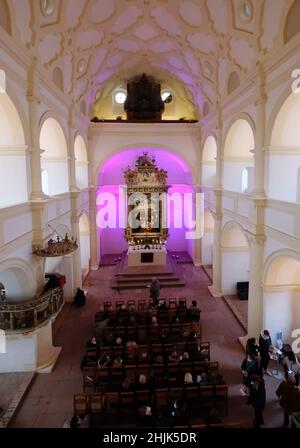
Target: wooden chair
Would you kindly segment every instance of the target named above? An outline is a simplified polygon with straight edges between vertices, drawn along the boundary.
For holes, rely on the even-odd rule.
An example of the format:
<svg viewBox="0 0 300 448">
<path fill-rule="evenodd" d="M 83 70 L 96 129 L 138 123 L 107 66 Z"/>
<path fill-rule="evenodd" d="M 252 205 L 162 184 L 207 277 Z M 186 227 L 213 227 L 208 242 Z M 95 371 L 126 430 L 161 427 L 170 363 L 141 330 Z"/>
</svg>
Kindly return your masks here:
<svg viewBox="0 0 300 448">
<path fill-rule="evenodd" d="M 84 415 L 89 413 L 90 409 L 89 395 L 79 394 L 78 394 L 74 396 L 74 414 L 79 415 Z"/>
<path fill-rule="evenodd" d="M 118 311 L 124 304 L 124 300 L 120 300 L 116 301 L 116 311 Z"/>
<path fill-rule="evenodd" d="M 83 389 L 85 394 L 87 390 L 88 389 L 94 390 L 94 384 L 96 380 L 96 367 L 87 367 L 83 369 Z"/>
<path fill-rule="evenodd" d="M 172 310 L 176 310 L 177 306 L 177 299 L 175 298 L 169 298 L 169 308 Z"/>
<path fill-rule="evenodd" d="M 119 396 L 119 407 L 121 412 L 124 413 L 133 413 L 134 411 L 134 407 L 135 397 L 134 392 L 121 392 Z"/>
<path fill-rule="evenodd" d="M 90 397 L 90 410 L 91 414 L 98 414 L 102 412 L 103 402 L 103 395 L 101 394 L 91 394 Z"/>
<path fill-rule="evenodd" d="M 103 307 L 105 308 L 103 309 L 107 309 L 111 307 L 112 307 L 112 302 L 110 301 L 104 301 Z"/>
<path fill-rule="evenodd" d="M 161 408 L 166 408 L 168 404 L 169 400 L 169 392 L 167 388 L 163 388 L 165 389 L 156 389 L 154 394 L 155 404 L 156 408 L 160 409 Z"/>
<path fill-rule="evenodd" d="M 136 301 L 134 299 L 130 299 L 128 300 L 127 301 L 127 307 L 133 306 L 136 307 Z"/>
<path fill-rule="evenodd" d="M 135 391 L 135 400 L 137 407 L 142 406 L 140 405 L 148 404 L 150 403 L 151 395 L 150 390 L 137 390 L 139 391 Z"/>
<path fill-rule="evenodd" d="M 105 394 L 105 412 L 108 414 L 118 414 L 119 410 L 119 393 L 115 392 L 113 392 Z"/>
<path fill-rule="evenodd" d="M 147 301 L 143 299 L 138 299 L 138 311 L 142 311 L 146 310 L 147 306 Z"/>
<path fill-rule="evenodd" d="M 110 368 L 108 367 L 100 367 L 102 368 L 97 368 L 96 373 L 96 379 L 94 385 L 94 390 L 98 392 L 104 392 L 108 390 L 110 382 Z"/>
</svg>

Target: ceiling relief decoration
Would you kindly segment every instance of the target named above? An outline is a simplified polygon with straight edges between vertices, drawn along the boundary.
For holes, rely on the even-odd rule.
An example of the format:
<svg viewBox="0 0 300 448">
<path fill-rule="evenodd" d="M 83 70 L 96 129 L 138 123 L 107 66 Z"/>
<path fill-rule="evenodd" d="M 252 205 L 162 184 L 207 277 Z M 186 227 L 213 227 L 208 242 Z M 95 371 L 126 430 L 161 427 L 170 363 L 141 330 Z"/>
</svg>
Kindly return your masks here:
<svg viewBox="0 0 300 448">
<path fill-rule="evenodd" d="M 48 71 L 50 81 L 55 67 L 62 67 L 64 89 L 78 105 L 85 99 L 89 111 L 97 93 L 101 96 L 106 83 L 119 84 L 144 71 L 165 82 L 170 79 L 184 86 L 188 98 L 192 100 L 201 117 L 205 101 L 212 107 L 223 96 L 227 95 L 227 84 L 230 73 L 236 72 L 242 84 L 243 76 L 255 67 L 257 61 L 265 54 L 282 45 L 284 21 L 294 0 L 88 0 L 11 0 L 14 34 L 30 51 Z M 81 60 L 85 61 L 84 69 L 77 71 Z"/>
</svg>

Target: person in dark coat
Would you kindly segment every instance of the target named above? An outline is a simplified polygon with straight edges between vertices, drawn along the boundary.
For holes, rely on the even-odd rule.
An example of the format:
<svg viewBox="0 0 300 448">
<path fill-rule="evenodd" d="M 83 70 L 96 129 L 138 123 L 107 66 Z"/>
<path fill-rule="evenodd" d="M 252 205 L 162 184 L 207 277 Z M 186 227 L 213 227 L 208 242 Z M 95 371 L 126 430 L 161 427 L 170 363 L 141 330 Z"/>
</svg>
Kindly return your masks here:
<svg viewBox="0 0 300 448">
<path fill-rule="evenodd" d="M 282 381 L 276 391 L 276 395 L 280 398 L 280 405 L 284 412 L 284 426 L 287 427 L 289 426 L 289 416 L 295 413 L 300 411 L 300 392 L 297 386 L 296 386 L 289 381 Z"/>
<path fill-rule="evenodd" d="M 256 359 L 260 356 L 259 351 L 259 346 L 257 343 L 255 338 L 250 338 L 247 340 L 246 349 L 246 354 L 251 356 L 252 359 Z"/>
<path fill-rule="evenodd" d="M 265 383 L 262 375 L 252 374 L 250 386 L 249 391 L 248 404 L 253 406 L 255 414 L 255 417 L 253 423 L 253 428 L 258 428 L 262 425 L 264 425 L 263 412 L 265 408 L 266 402 L 266 396 Z"/>
<path fill-rule="evenodd" d="M 77 291 L 74 298 L 74 304 L 78 307 L 84 306 L 86 302 L 86 297 L 84 291 L 79 288 L 77 288 Z"/>
<path fill-rule="evenodd" d="M 160 291 L 161 288 L 159 280 L 155 277 L 153 277 L 152 280 L 152 282 L 150 286 L 150 298 L 152 298 L 155 305 L 156 306 L 158 306 L 159 303 Z"/>
<path fill-rule="evenodd" d="M 248 389 L 250 386 L 252 374 L 260 375 L 260 369 L 257 360 L 253 358 L 248 354 L 246 358 L 243 361 L 241 367 L 243 378 L 243 382 L 244 386 Z"/>
<path fill-rule="evenodd" d="M 268 366 L 270 359 L 270 349 L 272 345 L 272 341 L 268 330 L 263 330 L 260 335 L 259 342 L 259 346 L 261 359 L 261 363 L 260 365 L 263 373 L 270 375 L 271 375 L 268 370 Z"/>
</svg>

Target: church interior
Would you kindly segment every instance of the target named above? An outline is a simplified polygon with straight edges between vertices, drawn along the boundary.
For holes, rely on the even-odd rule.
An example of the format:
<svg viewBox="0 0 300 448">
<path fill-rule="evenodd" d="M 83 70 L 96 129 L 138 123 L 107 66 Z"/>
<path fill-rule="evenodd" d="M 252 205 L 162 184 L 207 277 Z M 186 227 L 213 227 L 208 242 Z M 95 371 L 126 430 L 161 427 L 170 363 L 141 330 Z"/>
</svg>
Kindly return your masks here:
<svg viewBox="0 0 300 448">
<path fill-rule="evenodd" d="M 0 0 L 0 428 L 127 428 L 204 428 L 300 427 L 300 128 L 300 0 Z M 285 386 L 294 398 L 294 405 L 286 408 Z"/>
</svg>

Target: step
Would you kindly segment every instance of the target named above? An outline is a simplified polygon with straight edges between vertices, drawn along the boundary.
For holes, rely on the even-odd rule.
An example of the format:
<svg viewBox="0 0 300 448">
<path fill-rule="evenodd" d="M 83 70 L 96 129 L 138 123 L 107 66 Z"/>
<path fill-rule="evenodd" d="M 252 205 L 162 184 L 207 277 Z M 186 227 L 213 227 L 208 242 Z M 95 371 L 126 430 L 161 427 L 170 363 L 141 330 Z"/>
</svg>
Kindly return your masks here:
<svg viewBox="0 0 300 448">
<path fill-rule="evenodd" d="M 119 283 L 138 282 L 145 282 L 150 283 L 148 282 L 152 279 L 151 278 L 143 276 L 143 277 L 134 276 L 125 278 L 121 276 L 119 276 Z M 172 275 L 162 278 L 158 276 L 156 278 L 161 282 L 159 283 L 164 283 L 170 281 L 176 281 L 181 279 L 179 277 L 174 275 Z M 115 281 L 118 281 L 118 277 L 116 276 L 114 277 Z"/>
<path fill-rule="evenodd" d="M 119 284 L 119 285 L 115 282 L 113 282 L 111 286 L 112 289 L 136 289 L 147 288 L 147 284 L 145 283 L 139 284 L 141 283 L 133 282 L 123 284 Z M 186 285 L 185 282 L 179 280 L 177 281 L 173 281 L 167 282 L 163 284 L 163 288 L 170 287 L 183 287 Z"/>
</svg>

